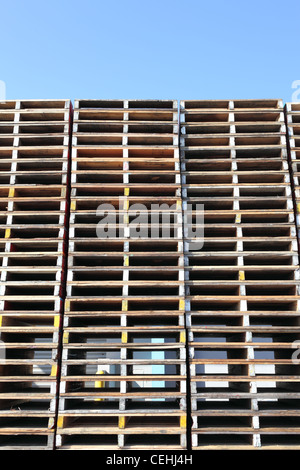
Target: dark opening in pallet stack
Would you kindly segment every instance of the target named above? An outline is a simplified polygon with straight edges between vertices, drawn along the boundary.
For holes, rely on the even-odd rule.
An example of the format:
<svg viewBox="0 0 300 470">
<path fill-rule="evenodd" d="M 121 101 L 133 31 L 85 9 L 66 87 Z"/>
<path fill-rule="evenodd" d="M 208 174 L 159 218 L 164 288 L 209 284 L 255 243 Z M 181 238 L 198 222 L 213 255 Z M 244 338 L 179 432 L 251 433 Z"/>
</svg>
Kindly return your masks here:
<svg viewBox="0 0 300 470">
<path fill-rule="evenodd" d="M 183 207 L 185 214 L 192 205 L 194 224 L 201 207 L 196 204 L 204 204 L 204 245 L 199 244 L 184 227 L 187 326 L 189 331 L 190 368 L 191 372 L 192 449 L 245 449 L 300 448 L 299 365 L 292 357 L 300 331 L 298 286 L 299 282 L 297 247 L 292 199 L 287 158 L 285 128 L 282 102 L 275 100 L 240 101 L 189 101 L 181 102 L 181 146 Z"/>
<path fill-rule="evenodd" d="M 55 412 L 57 387 L 59 330 L 62 311 L 66 231 L 69 148 L 70 101 L 60 100 L 27 101 L 8 101 L 0 103 L 0 168 L 1 260 L 1 301 L 0 324 L 1 355 L 0 368 L 0 449 L 52 449 L 54 444 Z"/>
<path fill-rule="evenodd" d="M 73 134 L 71 205 L 67 292 L 64 325 L 63 356 L 57 436 L 57 449 L 186 449 L 186 348 L 184 314 L 184 282 L 181 192 L 178 140 L 178 115 L 177 102 L 165 101 L 75 100 Z M 162 231 L 169 225 L 163 219 L 169 216 L 172 221 L 169 234 Z M 111 225 L 105 226 L 102 219 Z"/>
</svg>

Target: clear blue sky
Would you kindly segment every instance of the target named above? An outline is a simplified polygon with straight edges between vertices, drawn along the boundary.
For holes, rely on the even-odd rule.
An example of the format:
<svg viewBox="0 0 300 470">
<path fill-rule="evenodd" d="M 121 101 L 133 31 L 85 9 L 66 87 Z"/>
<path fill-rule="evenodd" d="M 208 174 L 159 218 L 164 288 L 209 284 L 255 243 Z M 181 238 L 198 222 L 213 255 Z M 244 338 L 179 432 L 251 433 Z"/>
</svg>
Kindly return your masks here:
<svg viewBox="0 0 300 470">
<path fill-rule="evenodd" d="M 293 91 L 291 85 L 294 80 L 300 80 L 300 0 L 216 0 L 104 0 L 16 0 L 12 1 L 4 0 L 0 6 L 0 36 L 1 40 L 0 79 L 6 81 L 7 99 L 71 98 L 178 99 L 280 98 L 289 102 Z"/>
</svg>

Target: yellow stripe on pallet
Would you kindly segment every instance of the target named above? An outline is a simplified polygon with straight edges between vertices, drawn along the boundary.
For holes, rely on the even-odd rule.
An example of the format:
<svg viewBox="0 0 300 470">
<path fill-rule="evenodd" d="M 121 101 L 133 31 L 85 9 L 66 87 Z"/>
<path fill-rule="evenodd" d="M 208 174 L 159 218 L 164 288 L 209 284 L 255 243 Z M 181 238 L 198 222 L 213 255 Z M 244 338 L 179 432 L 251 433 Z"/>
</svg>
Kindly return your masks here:
<svg viewBox="0 0 300 470">
<path fill-rule="evenodd" d="M 122 300 L 122 311 L 128 311 L 128 301 L 126 300 Z"/>
<path fill-rule="evenodd" d="M 70 206 L 71 210 L 74 210 L 75 212 L 76 208 L 76 201 L 71 201 L 71 205 Z"/>
<path fill-rule="evenodd" d="M 3 316 L 1 314 L 0 319 L 0 327 L 2 327 Z"/>
<path fill-rule="evenodd" d="M 180 311 L 184 311 L 185 309 L 185 301 L 184 299 L 180 299 L 179 302 L 179 309 Z"/>
<path fill-rule="evenodd" d="M 129 187 L 125 187 L 124 190 L 124 194 L 125 196 L 129 196 L 130 192 L 130 188 Z"/>
<path fill-rule="evenodd" d="M 5 238 L 10 238 L 11 234 L 11 229 L 9 228 L 10 229 L 6 229 L 5 232 Z"/>
<path fill-rule="evenodd" d="M 124 266 L 129 266 L 129 256 L 125 255 L 124 258 Z"/>
<path fill-rule="evenodd" d="M 121 337 L 121 342 L 123 343 L 127 343 L 128 341 L 128 333 L 126 332 L 122 332 Z"/>
<path fill-rule="evenodd" d="M 13 198 L 15 195 L 15 188 L 10 188 L 9 191 L 9 195 L 8 196 L 9 198 Z"/>
<path fill-rule="evenodd" d="M 70 300 L 66 300 L 65 303 L 65 311 L 70 311 Z"/>
<path fill-rule="evenodd" d="M 69 341 L 69 332 L 64 332 L 63 337 L 63 344 L 67 344 Z"/>
<path fill-rule="evenodd" d="M 124 210 L 128 210 L 129 208 L 129 200 L 124 200 Z"/>
<path fill-rule="evenodd" d="M 105 384 L 105 381 L 95 381 L 95 387 L 98 388 L 104 388 Z M 104 375 L 105 372 L 102 370 L 100 370 L 96 372 L 96 375 Z"/>
<path fill-rule="evenodd" d="M 297 203 L 296 207 L 297 205 L 297 212 L 300 213 L 300 203 Z"/>
<path fill-rule="evenodd" d="M 105 386 L 105 381 L 95 381 L 95 388 L 104 388 Z M 100 370 L 96 372 L 96 375 L 104 375 L 105 372 L 102 370 Z M 105 400 L 101 398 L 97 398 L 97 399 L 94 400 L 96 401 L 103 401 Z"/>
<path fill-rule="evenodd" d="M 180 419 L 180 427 L 182 428 L 186 428 L 187 424 L 187 420 L 186 416 L 181 416 Z"/>
<path fill-rule="evenodd" d="M 240 281 L 244 281 L 245 279 L 245 272 L 243 271 L 239 271 L 239 279 Z"/>
<path fill-rule="evenodd" d="M 120 416 L 118 422 L 118 427 L 121 429 L 125 429 L 126 425 L 126 417 L 122 416 Z"/>
<path fill-rule="evenodd" d="M 185 343 L 186 341 L 186 336 L 185 331 L 181 331 L 183 332 L 180 332 L 180 343 Z"/>
<path fill-rule="evenodd" d="M 59 428 L 63 428 L 64 426 L 64 418 L 65 417 L 61 416 L 59 417 L 58 418 L 57 423 L 57 427 Z"/>
<path fill-rule="evenodd" d="M 60 317 L 56 315 L 54 318 L 54 327 L 59 327 L 60 325 Z"/>
<path fill-rule="evenodd" d="M 241 223 L 241 215 L 239 212 L 237 215 L 236 213 L 235 222 L 236 223 Z"/>
<path fill-rule="evenodd" d="M 56 377 L 57 375 L 57 365 L 53 365 L 51 369 L 51 377 Z"/>
</svg>

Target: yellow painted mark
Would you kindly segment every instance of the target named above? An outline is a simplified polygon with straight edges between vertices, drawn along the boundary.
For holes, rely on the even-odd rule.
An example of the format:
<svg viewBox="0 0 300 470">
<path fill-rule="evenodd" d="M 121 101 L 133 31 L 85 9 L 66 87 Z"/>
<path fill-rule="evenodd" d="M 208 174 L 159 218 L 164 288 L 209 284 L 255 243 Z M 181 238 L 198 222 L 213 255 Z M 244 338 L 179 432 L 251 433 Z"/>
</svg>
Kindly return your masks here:
<svg viewBox="0 0 300 470">
<path fill-rule="evenodd" d="M 245 272 L 243 271 L 239 271 L 239 279 L 240 281 L 244 281 L 245 279 Z"/>
<path fill-rule="evenodd" d="M 124 210 L 128 210 L 129 208 L 129 200 L 124 200 Z"/>
<path fill-rule="evenodd" d="M 129 266 L 129 256 L 125 255 L 124 258 L 124 266 Z"/>
<path fill-rule="evenodd" d="M 95 388 L 104 388 L 105 386 L 105 381 L 95 381 Z M 105 372 L 102 370 L 98 370 L 100 371 L 97 371 L 96 375 L 104 375 Z M 105 400 L 101 398 L 97 398 L 97 399 L 94 400 L 96 401 L 103 401 Z"/>
<path fill-rule="evenodd" d="M 53 365 L 55 366 L 52 366 L 51 371 L 51 375 L 52 377 L 56 377 L 57 375 L 57 365 Z"/>
<path fill-rule="evenodd" d="M 125 429 L 126 425 L 126 417 L 122 416 L 120 416 L 119 419 L 119 424 L 118 424 L 120 429 Z"/>
<path fill-rule="evenodd" d="M 8 197 L 13 198 L 15 195 L 15 188 L 11 188 L 9 189 L 9 193 Z"/>
<path fill-rule="evenodd" d="M 300 203 L 297 203 L 297 212 L 300 213 Z"/>
<path fill-rule="evenodd" d="M 128 301 L 126 300 L 122 300 L 122 311 L 128 311 Z"/>
<path fill-rule="evenodd" d="M 239 213 L 240 214 L 236 214 L 235 222 L 237 223 L 241 223 L 241 214 Z"/>
<path fill-rule="evenodd" d="M 105 381 L 96 381 L 95 383 L 95 387 L 98 388 L 104 388 L 105 386 Z M 98 370 L 100 371 L 97 371 L 96 375 L 104 375 L 105 372 L 102 370 Z"/>
<path fill-rule="evenodd" d="M 176 204 L 176 206 L 177 210 L 181 210 L 182 206 L 182 204 L 181 200 L 178 200 Z"/>
<path fill-rule="evenodd" d="M 180 332 L 180 343 L 185 343 L 186 341 L 186 336 L 185 331 L 181 331 L 183 332 Z"/>
<path fill-rule="evenodd" d="M 122 332 L 121 338 L 121 342 L 123 343 L 127 343 L 128 341 L 128 333 L 126 332 Z"/>
<path fill-rule="evenodd" d="M 179 302 L 179 309 L 180 311 L 184 311 L 185 309 L 185 300 L 181 299 Z"/>
<path fill-rule="evenodd" d="M 5 238 L 10 238 L 11 234 L 11 229 L 9 228 L 10 229 L 6 229 L 5 232 Z"/>
<path fill-rule="evenodd" d="M 70 311 L 70 300 L 66 300 L 65 303 L 65 309 L 66 311 Z"/>
<path fill-rule="evenodd" d="M 59 428 L 63 428 L 64 426 L 64 417 L 60 416 L 61 417 L 58 417 L 57 423 L 57 427 Z"/>
<path fill-rule="evenodd" d="M 63 343 L 66 344 L 69 342 L 69 332 L 64 332 L 63 337 Z"/>
<path fill-rule="evenodd" d="M 60 318 L 59 316 L 55 316 L 54 319 L 54 327 L 59 327 L 60 325 Z"/>
<path fill-rule="evenodd" d="M 186 416 L 181 416 L 180 419 L 180 427 L 182 428 L 186 428 L 187 424 L 187 420 Z"/>
<path fill-rule="evenodd" d="M 130 192 L 130 188 L 129 187 L 125 187 L 124 190 L 124 194 L 125 196 L 129 196 Z"/>
<path fill-rule="evenodd" d="M 74 210 L 75 212 L 76 208 L 76 201 L 71 201 L 71 207 L 70 205 L 71 210 Z"/>
<path fill-rule="evenodd" d="M 0 319 L 0 327 L 2 327 L 3 316 L 1 314 Z"/>
</svg>

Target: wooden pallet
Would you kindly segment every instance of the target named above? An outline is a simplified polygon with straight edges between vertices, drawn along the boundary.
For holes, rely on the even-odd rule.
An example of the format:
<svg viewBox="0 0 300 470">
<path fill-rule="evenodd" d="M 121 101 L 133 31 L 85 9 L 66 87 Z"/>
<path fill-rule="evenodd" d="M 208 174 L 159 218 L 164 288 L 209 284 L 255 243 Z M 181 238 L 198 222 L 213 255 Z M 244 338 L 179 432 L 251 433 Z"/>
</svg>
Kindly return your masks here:
<svg viewBox="0 0 300 470">
<path fill-rule="evenodd" d="M 178 117 L 177 110 L 177 102 L 169 100 L 75 100 L 74 107 L 74 123 L 91 121 L 94 124 L 100 122 L 108 123 L 125 121 L 129 123 L 138 121 L 141 126 L 145 123 L 154 122 L 162 123 L 173 122 L 176 126 Z"/>
</svg>

